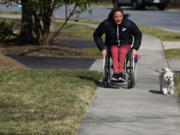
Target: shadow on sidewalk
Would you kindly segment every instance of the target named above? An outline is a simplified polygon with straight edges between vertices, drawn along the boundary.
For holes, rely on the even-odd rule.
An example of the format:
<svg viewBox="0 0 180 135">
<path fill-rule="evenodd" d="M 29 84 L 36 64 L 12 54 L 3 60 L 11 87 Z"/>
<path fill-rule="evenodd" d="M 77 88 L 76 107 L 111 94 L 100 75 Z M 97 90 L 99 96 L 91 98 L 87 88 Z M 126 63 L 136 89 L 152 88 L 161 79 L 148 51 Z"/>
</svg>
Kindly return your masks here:
<svg viewBox="0 0 180 135">
<path fill-rule="evenodd" d="M 108 86 L 105 86 L 104 82 L 100 81 L 98 81 L 90 77 L 82 76 L 77 76 L 81 79 L 93 81 L 96 85 L 97 87 L 108 88 L 116 89 L 123 88 L 127 88 L 126 84 L 122 83 L 121 84 L 117 83 L 111 83 L 113 82 L 109 83 L 108 82 Z"/>
<path fill-rule="evenodd" d="M 157 94 L 162 94 L 162 92 L 158 90 L 149 90 L 150 93 Z"/>
<path fill-rule="evenodd" d="M 95 83 L 97 87 L 101 87 L 102 82 L 101 84 L 101 82 L 96 80 L 93 78 L 85 76 L 78 76 L 80 79 L 89 80 Z"/>
</svg>

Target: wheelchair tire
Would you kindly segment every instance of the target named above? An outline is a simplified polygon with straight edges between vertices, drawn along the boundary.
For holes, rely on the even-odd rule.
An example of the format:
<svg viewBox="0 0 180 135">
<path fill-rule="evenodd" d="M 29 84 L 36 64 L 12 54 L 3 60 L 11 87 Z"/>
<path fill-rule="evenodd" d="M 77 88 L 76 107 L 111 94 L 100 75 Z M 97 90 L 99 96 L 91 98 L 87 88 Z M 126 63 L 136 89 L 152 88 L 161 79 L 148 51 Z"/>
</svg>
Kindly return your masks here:
<svg viewBox="0 0 180 135">
<path fill-rule="evenodd" d="M 111 73 L 110 60 L 110 55 L 108 52 L 106 56 L 103 60 L 103 76 L 102 80 L 105 88 L 109 87 L 108 86 L 109 81 L 110 83 Z"/>
<path fill-rule="evenodd" d="M 128 85 L 128 89 L 132 88 L 135 86 L 135 82 L 136 76 L 135 78 L 136 74 L 135 69 L 135 65 L 134 58 L 132 56 L 132 51 L 130 51 L 128 55 L 128 60 L 127 64 L 128 74 L 129 76 L 127 81 Z"/>
</svg>

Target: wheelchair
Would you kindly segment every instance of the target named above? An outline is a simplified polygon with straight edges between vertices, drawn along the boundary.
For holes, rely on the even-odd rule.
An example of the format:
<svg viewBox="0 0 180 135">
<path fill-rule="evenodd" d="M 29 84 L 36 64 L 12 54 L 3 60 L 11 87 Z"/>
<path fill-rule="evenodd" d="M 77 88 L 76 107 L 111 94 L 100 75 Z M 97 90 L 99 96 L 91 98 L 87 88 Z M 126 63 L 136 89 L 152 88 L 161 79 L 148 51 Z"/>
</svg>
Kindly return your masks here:
<svg viewBox="0 0 180 135">
<path fill-rule="evenodd" d="M 116 84 L 116 87 L 118 83 L 119 84 L 121 85 L 118 85 L 118 87 L 125 87 L 129 89 L 133 88 L 135 86 L 136 82 L 136 64 L 135 59 L 136 58 L 132 57 L 132 47 L 130 50 L 127 54 L 125 60 L 124 65 L 124 69 L 125 81 L 123 82 L 112 82 L 111 80 L 113 72 L 113 68 L 111 55 L 110 48 L 106 48 L 107 52 L 106 58 L 105 56 L 103 59 L 103 75 L 102 79 L 103 87 L 107 88 L 110 87 L 114 87 L 112 86 Z"/>
</svg>

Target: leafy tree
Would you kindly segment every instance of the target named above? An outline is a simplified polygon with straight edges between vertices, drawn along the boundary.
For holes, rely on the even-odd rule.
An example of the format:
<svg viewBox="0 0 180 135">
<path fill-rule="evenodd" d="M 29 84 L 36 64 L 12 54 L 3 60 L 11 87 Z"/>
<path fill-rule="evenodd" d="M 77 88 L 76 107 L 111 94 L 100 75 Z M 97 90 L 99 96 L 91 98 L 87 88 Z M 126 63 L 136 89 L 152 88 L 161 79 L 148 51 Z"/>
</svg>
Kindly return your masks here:
<svg viewBox="0 0 180 135">
<path fill-rule="evenodd" d="M 78 7 L 81 12 L 85 11 L 90 5 L 90 0 L 2 0 L 2 2 L 1 3 L 9 5 L 10 3 L 11 5 L 13 1 L 22 5 L 22 12 L 21 25 L 21 29 L 19 37 L 19 40 L 24 43 L 38 43 L 42 45 L 48 45 L 49 34 L 51 22 L 52 20 L 52 16 L 55 9 L 63 6 L 64 5 L 72 5 L 74 6 L 72 11 L 70 12 L 61 28 L 58 30 L 54 36 L 55 37 L 56 36 L 58 32 L 60 32 L 65 25 L 68 21 L 69 19 L 74 13 L 77 7 Z"/>
</svg>

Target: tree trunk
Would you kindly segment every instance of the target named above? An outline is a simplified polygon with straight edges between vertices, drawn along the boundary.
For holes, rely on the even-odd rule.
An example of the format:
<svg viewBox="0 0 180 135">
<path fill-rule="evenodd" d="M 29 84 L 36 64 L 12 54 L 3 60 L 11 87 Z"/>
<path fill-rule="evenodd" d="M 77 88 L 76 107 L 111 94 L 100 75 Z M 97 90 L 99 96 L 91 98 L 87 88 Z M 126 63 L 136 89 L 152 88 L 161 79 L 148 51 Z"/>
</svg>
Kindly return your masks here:
<svg viewBox="0 0 180 135">
<path fill-rule="evenodd" d="M 22 13 L 21 24 L 21 28 L 19 38 L 18 38 L 20 43 L 23 44 L 36 44 L 37 42 L 37 41 L 33 35 L 33 25 L 32 14 L 32 10 L 29 5 L 28 5 L 26 0 L 21 0 L 22 6 Z"/>
<path fill-rule="evenodd" d="M 49 8 L 49 10 L 46 8 L 42 8 L 44 9 L 41 9 L 38 11 L 33 12 L 33 25 L 34 23 L 33 28 L 33 34 L 36 38 L 37 39 L 39 44 L 44 45 L 48 45 L 48 41 L 50 26 L 51 22 L 52 12 Z"/>
<path fill-rule="evenodd" d="M 22 6 L 22 10 L 21 29 L 19 37 L 19 41 L 23 44 L 33 44 L 48 45 L 49 29 L 50 29 L 51 19 L 53 11 L 53 8 L 43 7 L 35 8 L 31 8 L 27 2 L 27 0 L 21 0 Z"/>
</svg>

